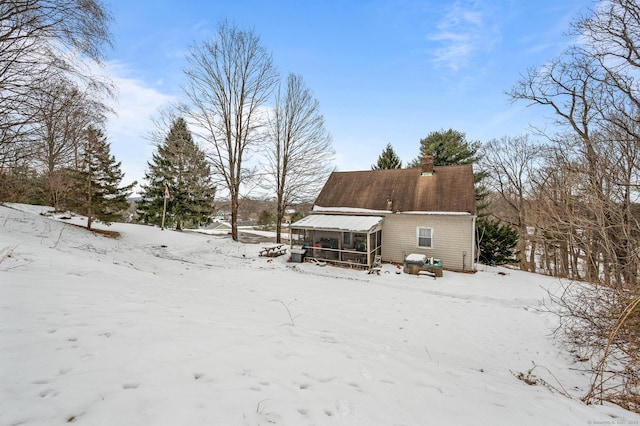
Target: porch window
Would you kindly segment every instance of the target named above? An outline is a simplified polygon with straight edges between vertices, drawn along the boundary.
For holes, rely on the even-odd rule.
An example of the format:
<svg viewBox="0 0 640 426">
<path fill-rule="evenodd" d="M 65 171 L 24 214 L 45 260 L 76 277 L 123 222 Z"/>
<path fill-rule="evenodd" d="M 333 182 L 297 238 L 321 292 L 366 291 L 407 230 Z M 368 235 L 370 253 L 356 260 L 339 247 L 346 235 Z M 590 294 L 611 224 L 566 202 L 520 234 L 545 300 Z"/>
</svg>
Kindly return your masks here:
<svg viewBox="0 0 640 426">
<path fill-rule="evenodd" d="M 343 247 L 347 248 L 351 248 L 352 247 L 351 234 L 350 232 L 344 232 L 343 235 Z"/>
<path fill-rule="evenodd" d="M 417 233 L 418 247 L 423 248 L 433 248 L 433 228 L 418 228 Z"/>
</svg>

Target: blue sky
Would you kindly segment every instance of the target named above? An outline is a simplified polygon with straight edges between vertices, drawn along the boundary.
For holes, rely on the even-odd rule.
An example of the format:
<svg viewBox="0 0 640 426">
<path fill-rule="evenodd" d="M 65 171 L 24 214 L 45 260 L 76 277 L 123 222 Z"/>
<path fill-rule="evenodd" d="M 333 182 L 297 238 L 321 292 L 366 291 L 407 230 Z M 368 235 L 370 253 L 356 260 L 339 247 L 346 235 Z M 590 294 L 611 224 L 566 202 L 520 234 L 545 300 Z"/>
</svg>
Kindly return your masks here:
<svg viewBox="0 0 640 426">
<path fill-rule="evenodd" d="M 549 120 L 549 111 L 511 103 L 505 94 L 529 67 L 540 66 L 563 51 L 573 40 L 566 35 L 571 20 L 594 3 L 589 0 L 473 0 L 448 1 L 438 0 L 266 1 L 262 0 L 196 1 L 155 0 L 151 1 L 106 0 L 115 18 L 112 28 L 116 42 L 109 54 L 108 71 L 119 90 L 119 100 L 115 107 L 118 114 L 108 125 L 113 154 L 121 161 L 126 181 L 141 180 L 154 148 L 145 136 L 152 128 L 150 117 L 163 105 L 180 97 L 186 53 L 190 45 L 209 38 L 220 21 L 226 19 L 245 29 L 252 29 L 272 53 L 275 64 L 284 77 L 290 72 L 301 75 L 318 100 L 334 145 L 337 170 L 368 170 L 387 144 L 391 143 L 404 164 L 418 155 L 420 139 L 437 130 L 452 128 L 466 133 L 468 140 L 484 142 L 504 136 L 514 136 L 527 132 L 531 123 L 543 127 Z"/>
</svg>

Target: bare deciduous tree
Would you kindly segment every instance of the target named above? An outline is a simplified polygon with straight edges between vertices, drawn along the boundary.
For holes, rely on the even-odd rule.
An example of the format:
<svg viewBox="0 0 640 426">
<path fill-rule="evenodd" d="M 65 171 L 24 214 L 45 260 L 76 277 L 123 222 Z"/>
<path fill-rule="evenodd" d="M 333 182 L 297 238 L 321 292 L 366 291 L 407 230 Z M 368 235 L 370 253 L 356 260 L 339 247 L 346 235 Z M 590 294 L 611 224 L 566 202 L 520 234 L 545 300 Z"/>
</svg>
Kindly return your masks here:
<svg viewBox="0 0 640 426">
<path fill-rule="evenodd" d="M 44 87 L 50 79 L 67 78 L 82 82 L 104 93 L 111 93 L 111 87 L 107 82 L 89 71 L 84 58 L 100 63 L 104 56 L 104 47 L 111 44 L 111 34 L 108 26 L 112 18 L 100 0 L 13 0 L 0 2 L 0 166 L 23 153 L 20 149 L 31 129 L 34 98 L 37 94 L 37 88 Z"/>
<path fill-rule="evenodd" d="M 281 230 L 286 208 L 294 203 L 306 202 L 313 199 L 322 187 L 328 175 L 333 169 L 334 152 L 330 136 L 326 130 L 323 117 L 320 112 L 319 103 L 305 85 L 301 75 L 288 74 L 284 94 L 280 88 L 276 98 L 276 104 L 269 121 L 269 144 L 265 154 L 267 158 L 267 172 L 276 195 L 276 240 L 281 243 Z"/>
<path fill-rule="evenodd" d="M 62 173 L 64 169 L 78 169 L 78 153 L 80 142 L 84 137 L 87 129 L 91 126 L 97 126 L 104 122 L 109 108 L 101 102 L 99 97 L 90 92 L 84 92 L 72 82 L 61 79 L 50 81 L 45 87 L 38 87 L 33 101 L 31 117 L 33 117 L 31 150 L 34 161 L 33 166 L 44 171 L 47 180 L 51 205 L 57 208 L 64 188 L 64 178 Z"/>
<path fill-rule="evenodd" d="M 564 240 L 571 265 L 572 276 L 606 286 L 606 292 L 578 290 L 579 297 L 566 291 L 559 301 L 573 324 L 565 330 L 578 346 L 587 346 L 595 364 L 593 385 L 585 399 L 589 402 L 608 400 L 640 412 L 640 361 L 637 356 L 640 338 L 638 334 L 640 254 L 640 212 L 638 208 L 640 181 L 640 84 L 636 78 L 640 69 L 640 4 L 634 0 L 601 0 L 593 10 L 582 16 L 574 23 L 573 28 L 580 37 L 580 43 L 540 69 L 529 72 L 511 92 L 513 100 L 524 100 L 550 108 L 563 131 L 549 137 L 556 143 L 546 177 L 537 186 L 541 217 L 546 216 L 545 231 L 549 242 Z"/>
<path fill-rule="evenodd" d="M 185 71 L 187 82 L 183 89 L 190 103 L 189 108 L 183 112 L 191 119 L 193 132 L 202 136 L 209 144 L 209 155 L 214 173 L 219 177 L 223 186 L 228 190 L 231 203 L 232 224 L 232 239 L 238 240 L 237 221 L 241 187 L 252 177 L 251 170 L 245 166 L 251 148 L 256 146 L 260 139 L 260 129 L 264 124 L 261 108 L 268 100 L 277 82 L 278 76 L 270 54 L 261 44 L 259 37 L 251 31 L 243 31 L 227 23 L 221 23 L 213 39 L 191 47 L 188 57 L 189 66 Z"/>
<path fill-rule="evenodd" d="M 531 183 L 536 171 L 543 161 L 546 149 L 543 145 L 532 143 L 527 135 L 513 137 L 504 137 L 498 140 L 493 140 L 484 145 L 482 149 L 483 153 L 480 165 L 486 176 L 485 183 L 490 191 L 499 196 L 505 208 L 502 213 L 493 210 L 493 214 L 503 222 L 510 224 L 517 230 L 519 235 L 518 248 L 518 259 L 521 269 L 535 272 L 535 263 L 534 254 L 536 250 L 535 241 L 531 237 L 528 230 L 531 224 Z M 530 255 L 528 260 L 526 254 Z"/>
<path fill-rule="evenodd" d="M 554 60 L 539 70 L 531 70 L 512 90 L 510 94 L 513 100 L 526 100 L 549 108 L 553 111 L 556 123 L 566 131 L 553 135 L 546 135 L 555 143 L 561 146 L 567 142 L 578 143 L 573 151 L 581 155 L 581 173 L 583 173 L 583 183 L 587 189 L 585 193 L 594 199 L 603 200 L 603 183 L 601 173 L 601 158 L 598 154 L 596 137 L 599 120 L 602 115 L 600 98 L 603 91 L 601 80 L 602 73 L 595 61 L 579 49 L 572 49 L 562 57 Z M 597 280 L 599 273 L 597 266 L 601 240 L 598 235 L 592 235 L 590 239 L 591 247 L 586 248 L 586 280 Z M 572 136 L 568 139 L 565 132 L 569 132 Z M 598 229 L 592 229 L 597 233 Z"/>
</svg>

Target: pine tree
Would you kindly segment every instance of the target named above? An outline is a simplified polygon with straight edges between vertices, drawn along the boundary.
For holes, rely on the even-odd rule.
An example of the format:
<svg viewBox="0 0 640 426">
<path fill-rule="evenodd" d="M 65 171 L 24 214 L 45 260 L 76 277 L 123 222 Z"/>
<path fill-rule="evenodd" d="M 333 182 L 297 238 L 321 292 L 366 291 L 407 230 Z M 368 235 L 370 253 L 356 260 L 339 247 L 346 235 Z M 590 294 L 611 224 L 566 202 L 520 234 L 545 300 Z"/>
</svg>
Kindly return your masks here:
<svg viewBox="0 0 640 426">
<path fill-rule="evenodd" d="M 276 216 L 272 211 L 265 209 L 260 212 L 257 223 L 257 225 L 266 230 L 275 223 L 276 219 Z"/>
<path fill-rule="evenodd" d="M 185 226 L 197 227 L 209 223 L 214 210 L 215 185 L 212 183 L 210 169 L 204 153 L 195 143 L 184 119 L 179 117 L 173 121 L 169 131 L 162 144 L 158 146 L 157 152 L 152 155 L 152 159 L 148 164 L 149 169 L 145 175 L 146 185 L 142 185 L 142 199 L 138 205 L 141 222 L 158 225 L 162 224 L 165 184 L 169 190 L 165 222 L 166 226 L 180 230 Z"/>
<path fill-rule="evenodd" d="M 128 198 L 136 182 L 124 187 L 119 187 L 124 175 L 121 169 L 121 163 L 116 161 L 114 156 L 110 155 L 110 146 L 102 131 L 91 127 L 87 132 L 86 138 L 80 150 L 78 169 L 72 174 L 71 191 L 72 195 L 69 201 L 70 207 L 77 212 L 87 216 L 87 229 L 91 229 L 93 220 L 96 219 L 108 225 L 122 217 L 122 212 L 126 210 L 129 206 Z"/>
<path fill-rule="evenodd" d="M 500 265 L 518 263 L 517 256 L 518 253 L 517 246 L 519 238 L 518 232 L 508 224 L 502 224 L 498 221 L 490 220 L 486 218 L 481 218 L 477 223 L 479 250 L 479 262 L 488 265 Z"/>
<path fill-rule="evenodd" d="M 478 151 L 480 147 L 480 141 L 471 142 L 467 141 L 465 133 L 450 129 L 431 132 L 428 136 L 420 140 L 420 156 L 412 161 L 409 166 L 410 168 L 420 167 L 422 157 L 426 155 L 430 155 L 434 157 L 434 166 L 457 165 L 476 163 L 479 158 Z"/>
<path fill-rule="evenodd" d="M 397 156 L 390 143 L 388 143 L 386 147 L 383 151 L 378 158 L 377 163 L 371 166 L 371 170 L 394 169 L 402 169 L 402 163 L 398 156 Z"/>
<path fill-rule="evenodd" d="M 420 167 L 422 157 L 426 155 L 431 155 L 434 159 L 433 165 L 438 166 L 472 164 L 478 162 L 481 158 L 479 152 L 481 145 L 479 141 L 470 142 L 466 138 L 466 134 L 452 129 L 431 132 L 427 137 L 420 140 L 420 156 L 412 161 L 408 167 L 413 168 Z M 479 216 L 486 216 L 486 209 L 488 205 L 485 201 L 488 191 L 482 182 L 487 175 L 485 171 L 476 171 L 474 176 L 476 207 Z"/>
</svg>

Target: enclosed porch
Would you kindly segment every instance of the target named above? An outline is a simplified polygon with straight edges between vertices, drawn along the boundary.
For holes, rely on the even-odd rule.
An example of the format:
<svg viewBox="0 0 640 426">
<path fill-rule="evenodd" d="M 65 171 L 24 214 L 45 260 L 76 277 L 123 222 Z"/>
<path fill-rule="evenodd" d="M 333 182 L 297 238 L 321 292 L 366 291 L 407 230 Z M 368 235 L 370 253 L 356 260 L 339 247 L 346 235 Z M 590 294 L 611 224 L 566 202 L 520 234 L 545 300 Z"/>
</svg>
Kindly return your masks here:
<svg viewBox="0 0 640 426">
<path fill-rule="evenodd" d="M 292 245 L 292 251 L 298 248 L 304 248 L 304 257 L 348 266 L 370 267 L 376 257 L 381 255 L 382 232 L 382 225 L 383 217 L 373 216 L 324 215 L 310 215 L 291 225 Z"/>
</svg>

